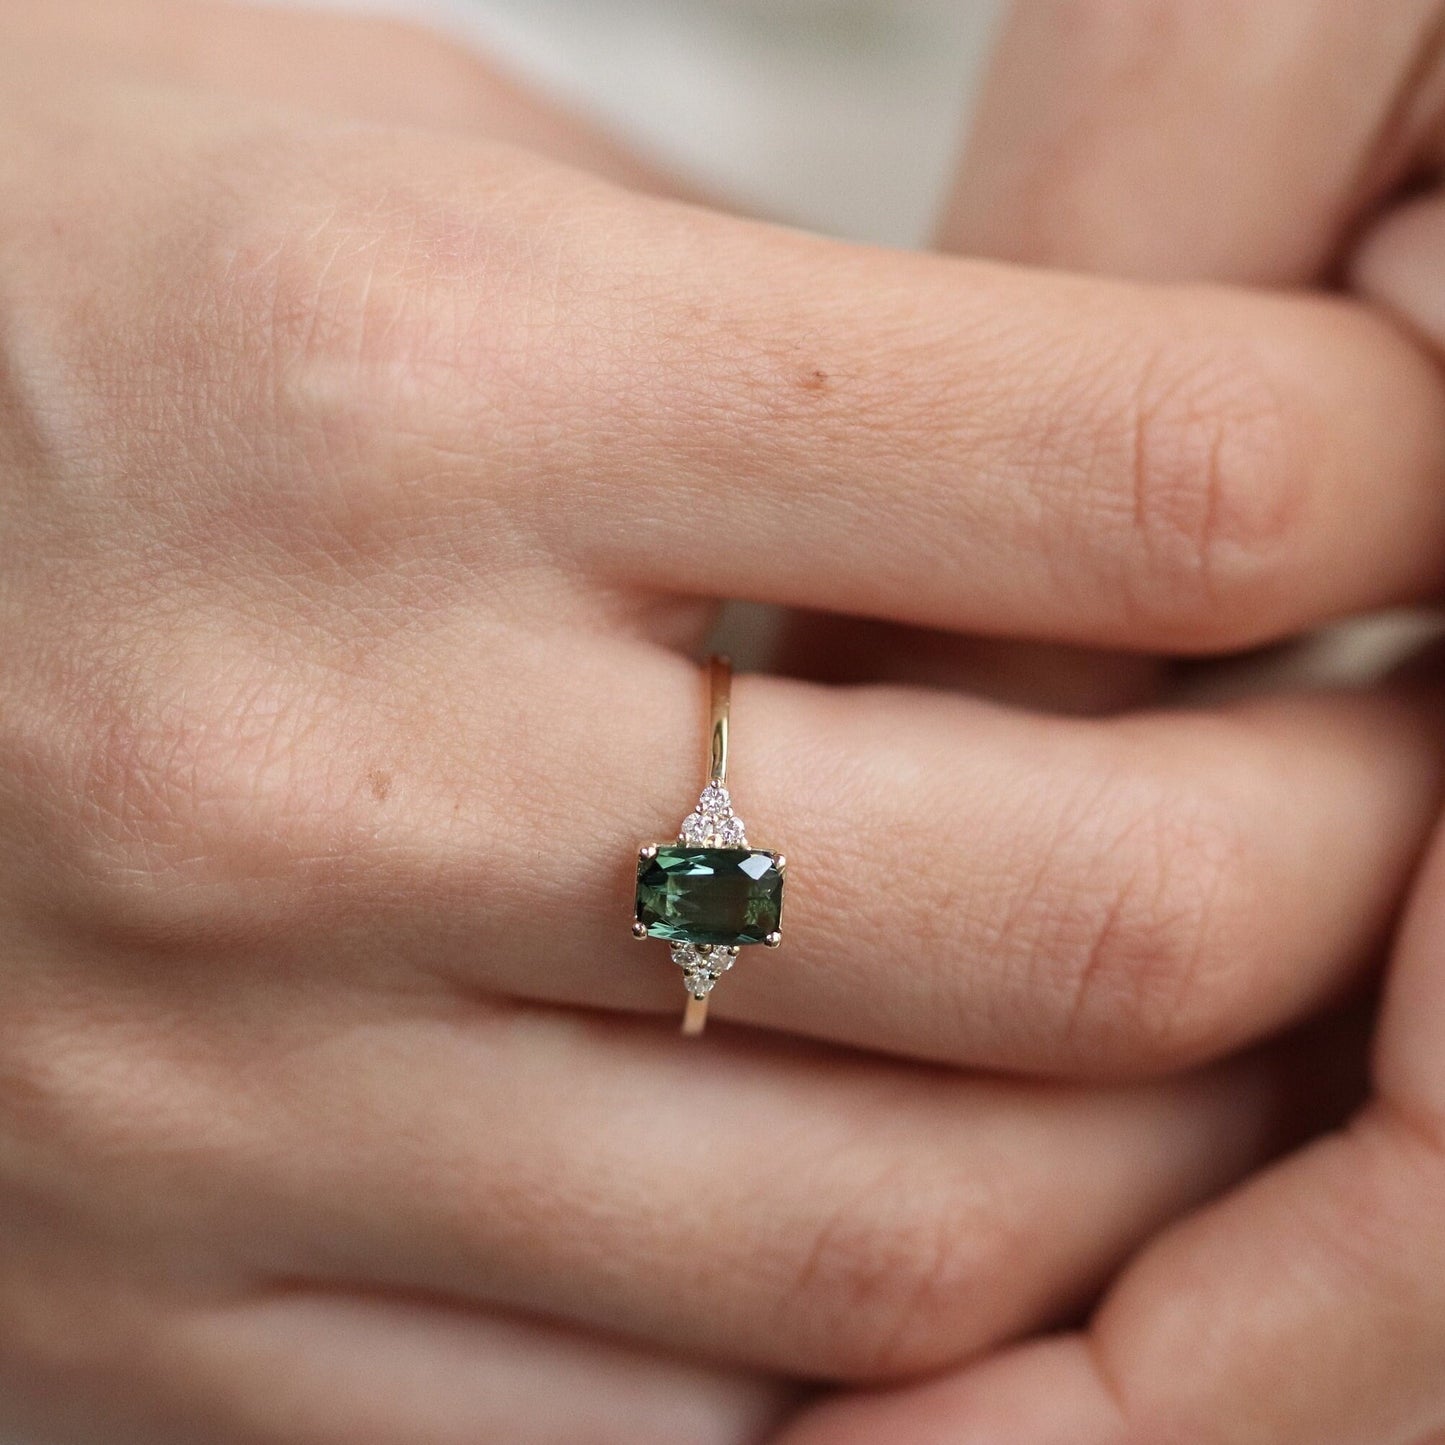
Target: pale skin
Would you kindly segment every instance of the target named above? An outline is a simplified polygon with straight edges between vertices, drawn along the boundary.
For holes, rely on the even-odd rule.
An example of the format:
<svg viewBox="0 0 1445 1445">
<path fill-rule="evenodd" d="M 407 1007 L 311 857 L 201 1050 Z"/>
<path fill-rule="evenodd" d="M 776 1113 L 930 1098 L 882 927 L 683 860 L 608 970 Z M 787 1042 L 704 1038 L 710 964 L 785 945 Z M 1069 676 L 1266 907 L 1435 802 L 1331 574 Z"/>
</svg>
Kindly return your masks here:
<svg viewBox="0 0 1445 1445">
<path fill-rule="evenodd" d="M 650 171 L 437 41 L 377 23 L 169 3 L 8 3 L 0 23 L 0 1297 L 0 1426 L 36 1440 L 234 1445 L 933 1441 L 1417 1444 L 1445 1424 L 1439 1036 L 1445 864 L 1426 870 L 1399 940 L 1372 1101 L 1348 1131 L 1279 1166 L 1279 1151 L 1350 1107 L 1360 1008 L 1285 1042 L 1279 1036 L 1357 997 L 1389 937 L 1445 785 L 1438 688 L 1412 681 L 1190 708 L 1144 707 L 1163 655 L 1207 656 L 1281 638 L 1366 607 L 1434 597 L 1445 574 L 1445 384 L 1430 342 L 1431 212 L 1386 215 L 1403 167 L 1344 163 L 1436 78 L 1420 61 L 1433 7 L 1352 29 L 1350 6 L 1274 7 L 1284 28 L 1320 16 L 1318 75 L 1357 66 L 1333 208 L 1291 147 L 1342 120 L 1305 84 L 1237 185 L 1175 163 L 1147 253 L 1112 181 L 1155 163 L 1160 124 L 1221 102 L 1169 76 L 1175 4 L 1140 39 L 1113 8 L 1032 6 L 1005 52 L 945 245 L 1000 262 L 873 252 L 680 203 Z M 728 976 L 705 1043 L 679 1039 L 680 980 L 627 930 L 633 850 L 673 828 L 697 791 L 702 729 L 696 656 L 725 595 L 786 604 L 881 686 L 837 689 L 779 676 L 736 683 L 732 783 L 751 832 L 791 858 L 786 945 Z M 1373 214 L 1354 300 L 1309 290 Z M 1128 44 L 1150 146 L 1105 104 Z M 1017 688 L 1016 641 L 1068 660 L 1056 689 Z M 1084 1309 L 1122 1267 L 1092 1334 L 1017 1346 Z M 894 884 L 924 851 L 932 862 L 902 908 Z M 1403 125 L 1401 154 L 1427 156 L 1436 136 Z M 1040 87 L 1028 66 L 1054 63 L 1071 83 Z M 1221 1206 L 1171 1223 L 1262 1168 Z"/>
</svg>

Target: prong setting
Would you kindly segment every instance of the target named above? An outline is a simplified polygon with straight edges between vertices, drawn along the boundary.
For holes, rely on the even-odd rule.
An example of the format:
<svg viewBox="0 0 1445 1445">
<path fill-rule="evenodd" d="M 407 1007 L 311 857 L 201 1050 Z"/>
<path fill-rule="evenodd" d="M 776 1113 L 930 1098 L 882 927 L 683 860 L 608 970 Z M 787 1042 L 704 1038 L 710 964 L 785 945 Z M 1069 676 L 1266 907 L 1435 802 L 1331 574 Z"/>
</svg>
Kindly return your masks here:
<svg viewBox="0 0 1445 1445">
<path fill-rule="evenodd" d="M 640 940 L 644 940 L 648 938 L 648 930 L 646 925 L 639 920 L 634 919 L 632 926 L 632 933 L 635 939 Z"/>
<path fill-rule="evenodd" d="M 764 941 L 765 946 L 771 948 L 775 948 L 779 947 L 782 941 L 782 934 L 778 930 L 768 934 Z"/>
</svg>

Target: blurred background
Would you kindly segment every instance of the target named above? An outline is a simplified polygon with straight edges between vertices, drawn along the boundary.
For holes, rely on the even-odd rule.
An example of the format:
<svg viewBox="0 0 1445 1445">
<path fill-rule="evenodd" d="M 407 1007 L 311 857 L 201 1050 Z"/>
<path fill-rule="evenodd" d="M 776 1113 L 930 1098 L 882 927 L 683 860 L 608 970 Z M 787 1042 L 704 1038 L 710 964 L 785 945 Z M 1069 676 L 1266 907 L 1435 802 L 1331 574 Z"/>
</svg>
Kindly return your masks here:
<svg viewBox="0 0 1445 1445">
<path fill-rule="evenodd" d="M 901 245 L 925 243 L 953 166 L 1002 0 L 309 0 L 313 5 L 415 16 L 478 45 L 545 90 L 591 114 L 638 149 L 744 208 L 837 235 Z"/>
</svg>

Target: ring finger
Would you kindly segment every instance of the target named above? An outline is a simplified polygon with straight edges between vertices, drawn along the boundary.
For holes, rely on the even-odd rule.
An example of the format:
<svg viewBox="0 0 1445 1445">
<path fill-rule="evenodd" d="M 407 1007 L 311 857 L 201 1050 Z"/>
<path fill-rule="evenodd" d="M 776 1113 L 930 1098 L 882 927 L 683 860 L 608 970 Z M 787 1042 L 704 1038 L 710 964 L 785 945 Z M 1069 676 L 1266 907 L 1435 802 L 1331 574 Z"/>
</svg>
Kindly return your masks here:
<svg viewBox="0 0 1445 1445">
<path fill-rule="evenodd" d="M 712 997 L 716 1013 L 773 1028 L 942 1062 L 1067 1075 L 1118 1076 L 1178 1069 L 1291 1023 L 1346 991 L 1364 974 L 1429 829 L 1443 774 L 1436 697 L 1420 691 L 1286 696 L 1222 708 L 1098 721 L 1045 718 L 922 691 L 834 690 L 778 680 L 740 678 L 734 702 L 733 794 L 752 841 L 790 856 L 784 948 L 748 950 Z M 387 728 L 320 742 L 327 766 L 284 773 L 285 795 L 261 810 L 268 837 L 285 828 L 294 856 L 312 860 L 278 921 L 271 892 L 263 941 L 236 921 L 247 946 L 299 968 L 333 957 L 348 973 L 446 979 L 456 988 L 615 1009 L 673 1009 L 681 1004 L 680 978 L 662 946 L 628 939 L 633 865 L 638 845 L 671 837 L 696 798 L 703 753 L 702 684 L 692 665 L 645 644 L 585 637 L 449 668 L 447 686 L 425 704 L 453 719 L 418 756 L 411 705 Z M 256 865 L 257 792 L 241 756 L 234 802 L 208 801 L 206 839 L 230 876 Z M 184 715 L 156 743 L 192 779 L 213 765 L 188 759 Z M 367 781 L 377 759 L 388 760 L 384 807 Z M 171 904 L 160 898 L 155 927 L 174 930 Z M 460 657 L 461 637 L 438 644 Z"/>
</svg>

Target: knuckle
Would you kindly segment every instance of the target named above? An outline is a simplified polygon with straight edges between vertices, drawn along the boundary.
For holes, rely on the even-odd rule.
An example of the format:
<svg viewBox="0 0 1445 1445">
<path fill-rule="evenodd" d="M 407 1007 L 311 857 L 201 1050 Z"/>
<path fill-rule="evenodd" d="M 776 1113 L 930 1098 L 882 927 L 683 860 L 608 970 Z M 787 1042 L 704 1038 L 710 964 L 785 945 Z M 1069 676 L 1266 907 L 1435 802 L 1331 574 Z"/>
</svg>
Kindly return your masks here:
<svg viewBox="0 0 1445 1445">
<path fill-rule="evenodd" d="M 1236 805 L 1192 791 L 1151 787 L 1152 796 L 1129 800 L 1126 817 L 1103 832 L 1102 885 L 1069 894 L 1073 916 L 1064 929 L 1074 940 L 1064 948 L 1065 1031 L 1073 1039 L 1116 1040 L 1124 1056 L 1148 1068 L 1176 1068 L 1214 1054 L 1228 1042 L 1241 974 L 1248 970 L 1244 921 L 1248 919 L 1252 868 L 1249 843 Z"/>
<path fill-rule="evenodd" d="M 447 37 L 437 29 L 400 15 L 373 13 L 340 17 L 354 34 L 364 61 L 370 66 L 374 86 L 383 87 L 382 96 L 396 94 L 407 120 L 414 123 L 420 112 L 446 128 L 455 128 L 458 116 L 495 120 L 495 116 L 479 103 L 479 97 L 500 83 L 474 50 Z M 386 62 L 383 68 L 376 67 L 378 57 Z"/>
<path fill-rule="evenodd" d="M 234 326 L 247 361 L 269 376 L 269 397 L 282 430 L 316 437 L 331 459 L 360 448 L 368 461 L 369 442 L 392 429 L 406 430 L 427 362 L 442 346 L 437 308 L 422 304 L 423 292 L 409 281 L 404 239 L 406 199 L 376 184 L 301 200 L 290 197 L 272 211 L 258 205 L 239 223 L 243 229 L 223 283 L 237 310 Z"/>
<path fill-rule="evenodd" d="M 302 149 L 280 199 L 261 194 L 237 223 L 243 232 L 226 258 L 244 284 L 243 294 L 281 382 L 312 383 L 323 396 L 338 377 L 361 402 L 384 405 L 384 417 L 408 412 L 423 382 L 478 381 L 476 368 L 506 353 L 520 328 L 508 325 L 507 298 L 518 294 L 534 238 L 512 206 L 478 207 L 475 194 L 444 189 L 433 155 L 421 148 L 414 153 L 399 142 L 381 151 L 346 136 L 329 135 Z"/>
<path fill-rule="evenodd" d="M 1269 624 L 1269 605 L 1288 568 L 1308 487 L 1308 442 L 1311 420 L 1303 403 L 1286 389 L 1248 344 L 1208 337 L 1177 342 L 1167 353 L 1151 357 L 1139 371 L 1128 410 L 1129 494 L 1125 499 L 1133 562 L 1125 577 L 1128 605 L 1166 639 L 1191 649 L 1229 647 L 1254 641 Z"/>
<path fill-rule="evenodd" d="M 166 1093 L 143 1082 L 150 1077 L 150 1061 L 124 1046 L 122 1027 L 80 988 L 26 981 L 0 1026 L 0 1131 L 8 1156 L 25 1168 L 40 1192 L 83 1159 L 92 1165 L 114 1160 L 130 1150 L 144 1133 L 143 1121 L 165 1108 Z"/>
<path fill-rule="evenodd" d="M 463 483 L 474 497 L 480 470 L 492 500 L 503 500 L 515 470 L 501 445 L 480 456 L 478 438 L 494 436 L 496 417 L 525 418 L 537 414 L 538 398 L 552 401 L 550 330 L 536 324 L 537 311 L 558 301 L 537 294 L 551 283 L 537 256 L 549 214 L 546 196 L 532 196 L 533 210 L 519 204 L 479 204 L 479 192 L 507 189 L 504 160 L 473 190 L 460 189 L 428 149 L 396 141 L 381 147 L 329 134 L 298 150 L 279 176 L 256 184 L 224 224 L 202 287 L 219 301 L 224 393 L 246 398 L 262 435 L 278 436 L 304 471 L 340 484 L 308 492 L 311 525 L 375 546 L 374 528 L 419 499 L 404 483 L 424 479 L 427 493 Z"/>
<path fill-rule="evenodd" d="M 788 1327 L 815 1368 L 833 1378 L 855 1382 L 882 1382 L 940 1366 L 971 1345 L 980 1326 L 980 1293 L 1015 1254 L 1004 1219 L 970 1194 L 965 1183 L 943 1179 L 922 1188 L 915 1172 L 905 1181 L 889 1170 L 860 1190 L 855 1184 L 817 1224 L 782 1305 Z"/>
<path fill-rule="evenodd" d="M 127 697 L 106 686 L 86 702 L 86 714 L 52 756 L 47 772 L 60 780 L 50 804 L 51 853 L 64 875 L 67 928 L 107 946 L 158 954 L 229 949 L 285 924 L 304 859 L 326 853 L 326 750 L 312 748 L 287 696 L 268 685 L 218 685 L 212 676 L 194 676 Z"/>
</svg>

